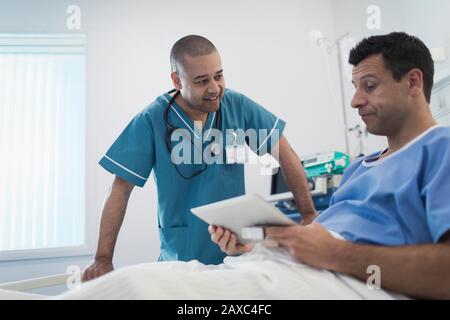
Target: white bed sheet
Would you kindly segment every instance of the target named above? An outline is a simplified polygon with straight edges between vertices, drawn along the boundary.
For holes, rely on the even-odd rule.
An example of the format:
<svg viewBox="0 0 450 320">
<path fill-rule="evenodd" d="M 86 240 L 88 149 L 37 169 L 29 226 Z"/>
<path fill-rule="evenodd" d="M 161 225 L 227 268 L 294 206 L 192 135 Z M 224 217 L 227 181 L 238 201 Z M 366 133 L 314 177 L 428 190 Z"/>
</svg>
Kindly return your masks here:
<svg viewBox="0 0 450 320">
<path fill-rule="evenodd" d="M 156 299 L 185 300 L 246 299 L 250 300 L 261 299 L 397 299 L 406 297 L 399 295 L 395 295 L 383 290 L 371 290 L 365 284 L 350 277 L 323 270 L 316 269 L 296 262 L 284 249 L 278 248 L 269 249 L 261 246 L 256 246 L 252 252 L 238 257 L 227 257 L 222 265 L 204 265 L 196 261 L 186 262 L 166 262 L 142 264 L 123 268 L 84 284 L 78 288 L 51 298 L 55 299 Z"/>
</svg>

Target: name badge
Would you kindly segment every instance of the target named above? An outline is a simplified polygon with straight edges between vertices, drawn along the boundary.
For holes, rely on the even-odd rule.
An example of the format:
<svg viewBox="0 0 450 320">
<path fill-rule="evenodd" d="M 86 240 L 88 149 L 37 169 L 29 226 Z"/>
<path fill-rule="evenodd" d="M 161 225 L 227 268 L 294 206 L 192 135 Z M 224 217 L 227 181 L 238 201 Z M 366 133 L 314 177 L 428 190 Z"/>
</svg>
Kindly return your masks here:
<svg viewBox="0 0 450 320">
<path fill-rule="evenodd" d="M 227 164 L 235 164 L 235 163 L 239 164 L 243 164 L 247 162 L 248 157 L 246 145 L 240 145 L 235 144 L 227 146 L 226 147 L 226 154 Z"/>
</svg>

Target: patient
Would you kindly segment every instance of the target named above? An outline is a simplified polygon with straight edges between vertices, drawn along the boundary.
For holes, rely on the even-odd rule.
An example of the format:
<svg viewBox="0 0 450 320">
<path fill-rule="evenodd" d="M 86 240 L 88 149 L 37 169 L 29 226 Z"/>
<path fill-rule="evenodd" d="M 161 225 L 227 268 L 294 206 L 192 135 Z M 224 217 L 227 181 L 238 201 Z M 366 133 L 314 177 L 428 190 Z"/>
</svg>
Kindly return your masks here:
<svg viewBox="0 0 450 320">
<path fill-rule="evenodd" d="M 221 266 L 206 266 L 195 261 L 154 263 L 118 270 L 83 285 L 77 290 L 65 294 L 60 298 L 93 298 L 226 299 L 347 298 L 352 299 L 364 297 L 365 282 L 356 282 L 348 286 L 349 275 L 364 281 L 369 277 L 368 266 L 377 265 L 381 273 L 381 288 L 417 298 L 450 298 L 450 178 L 450 128 L 438 127 L 431 114 L 429 105 L 433 81 L 434 67 L 430 52 L 420 40 L 403 33 L 393 33 L 388 35 L 371 37 L 360 42 L 351 52 L 349 61 L 353 66 L 353 83 L 356 89 L 351 106 L 357 110 L 370 133 L 387 137 L 388 149 L 357 160 L 346 170 L 340 187 L 333 197 L 329 208 L 308 226 L 276 227 L 265 227 L 266 236 L 278 243 L 279 247 L 273 249 L 236 243 L 236 235 L 219 227 L 210 226 L 211 237 L 229 256 Z M 374 298 L 386 298 L 384 290 L 374 290 L 380 294 Z M 331 233 L 341 235 L 340 240 Z"/>
<path fill-rule="evenodd" d="M 430 52 L 420 40 L 404 33 L 392 33 L 384 36 L 376 36 L 363 40 L 351 51 L 349 61 L 354 66 L 352 75 L 355 92 L 351 104 L 358 112 L 370 133 L 387 137 L 388 149 L 357 160 L 345 171 L 340 188 L 333 196 L 329 209 L 325 211 L 309 226 L 277 227 L 265 228 L 266 235 L 288 250 L 298 261 L 314 267 L 351 275 L 362 280 L 368 279 L 367 267 L 374 264 L 381 269 L 381 287 L 415 297 L 430 298 L 450 298 L 450 178 L 450 128 L 436 126 L 429 107 L 433 83 L 434 67 Z M 252 247 L 237 244 L 234 236 L 220 228 L 210 227 L 213 241 L 219 244 L 222 250 L 231 255 L 246 252 Z M 327 229 L 336 232 L 349 241 L 341 241 L 332 237 Z"/>
</svg>

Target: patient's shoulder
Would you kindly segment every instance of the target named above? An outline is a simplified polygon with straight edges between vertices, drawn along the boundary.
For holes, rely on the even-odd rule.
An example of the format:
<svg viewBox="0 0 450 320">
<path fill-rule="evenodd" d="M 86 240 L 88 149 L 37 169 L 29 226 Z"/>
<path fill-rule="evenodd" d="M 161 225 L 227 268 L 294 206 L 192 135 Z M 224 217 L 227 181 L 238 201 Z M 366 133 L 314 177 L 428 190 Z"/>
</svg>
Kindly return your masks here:
<svg viewBox="0 0 450 320">
<path fill-rule="evenodd" d="M 450 127 L 438 127 L 429 134 L 426 140 L 423 144 L 424 151 L 431 157 L 442 157 L 446 155 L 450 155 Z"/>
<path fill-rule="evenodd" d="M 446 126 L 439 126 L 432 130 L 430 137 L 433 138 L 441 138 L 445 139 L 450 140 L 450 127 Z"/>
<path fill-rule="evenodd" d="M 450 127 L 439 126 L 437 127 L 436 127 L 428 133 L 425 137 L 425 143 L 432 143 L 438 141 L 445 141 L 449 142 L 450 140 Z"/>
</svg>

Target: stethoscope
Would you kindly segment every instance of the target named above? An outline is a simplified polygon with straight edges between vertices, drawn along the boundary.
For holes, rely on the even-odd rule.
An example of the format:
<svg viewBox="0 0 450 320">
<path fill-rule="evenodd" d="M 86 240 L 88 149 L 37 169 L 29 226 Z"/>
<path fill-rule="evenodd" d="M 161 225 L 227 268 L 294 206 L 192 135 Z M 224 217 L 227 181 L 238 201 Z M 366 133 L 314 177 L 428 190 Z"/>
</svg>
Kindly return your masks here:
<svg viewBox="0 0 450 320">
<path fill-rule="evenodd" d="M 170 156 L 172 152 L 172 144 L 171 137 L 174 131 L 181 128 L 175 127 L 170 123 L 168 118 L 170 109 L 171 109 L 173 103 L 178 95 L 179 95 L 180 91 L 176 89 L 173 89 L 168 92 L 169 95 L 175 92 L 168 103 L 164 113 L 164 119 L 166 127 L 166 131 L 165 140 L 166 146 Z M 179 170 L 177 165 L 172 162 L 179 176 L 187 180 L 191 179 L 201 174 L 207 169 L 208 166 L 205 162 L 201 169 L 195 171 L 192 175 L 188 176 L 183 175 Z M 217 115 L 215 119 L 215 129 L 220 130 L 221 122 L 221 108 L 216 112 Z M 213 145 L 213 148 L 211 149 L 212 153 L 216 155 L 220 154 L 220 149 L 218 145 Z M 193 145 L 195 147 L 194 143 L 190 140 Z"/>
</svg>

